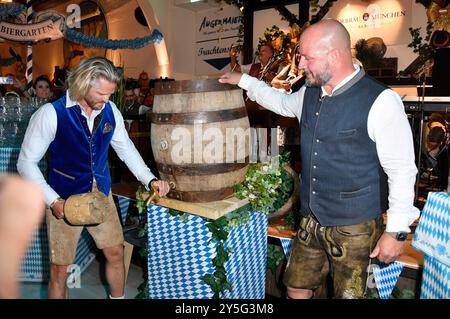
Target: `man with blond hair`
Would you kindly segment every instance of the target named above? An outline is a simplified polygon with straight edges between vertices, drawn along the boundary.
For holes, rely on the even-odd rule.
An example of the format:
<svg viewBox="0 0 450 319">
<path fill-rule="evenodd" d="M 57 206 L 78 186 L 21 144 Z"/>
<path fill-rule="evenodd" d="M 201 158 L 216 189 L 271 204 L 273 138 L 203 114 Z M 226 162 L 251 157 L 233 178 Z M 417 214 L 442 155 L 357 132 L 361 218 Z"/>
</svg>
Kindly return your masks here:
<svg viewBox="0 0 450 319">
<path fill-rule="evenodd" d="M 110 291 L 110 299 L 124 299 L 124 282 L 123 235 L 121 226 L 111 193 L 111 181 L 108 163 L 108 149 L 110 144 L 120 158 L 143 185 L 158 189 L 160 196 L 165 196 L 169 190 L 168 182 L 157 180 L 142 159 L 126 132 L 122 115 L 114 103 L 108 100 L 114 92 L 120 77 L 117 70 L 109 60 L 97 57 L 84 60 L 69 73 L 66 84 L 68 88 L 65 95 L 54 102 L 43 105 L 32 117 L 26 132 L 17 164 L 18 171 L 21 175 L 38 183 L 44 191 L 46 202 L 50 208 L 46 214 L 51 265 L 48 292 L 49 298 L 68 298 L 66 282 L 68 276 L 67 267 L 73 262 L 79 237 L 83 227 L 69 224 L 64 218 L 64 210 L 65 200 L 72 195 L 98 191 L 108 196 L 109 204 L 104 222 L 87 228 L 98 248 L 102 250 L 106 259 L 106 277 Z M 49 154 L 49 177 L 47 182 L 38 167 L 38 163 L 48 150 Z"/>
</svg>

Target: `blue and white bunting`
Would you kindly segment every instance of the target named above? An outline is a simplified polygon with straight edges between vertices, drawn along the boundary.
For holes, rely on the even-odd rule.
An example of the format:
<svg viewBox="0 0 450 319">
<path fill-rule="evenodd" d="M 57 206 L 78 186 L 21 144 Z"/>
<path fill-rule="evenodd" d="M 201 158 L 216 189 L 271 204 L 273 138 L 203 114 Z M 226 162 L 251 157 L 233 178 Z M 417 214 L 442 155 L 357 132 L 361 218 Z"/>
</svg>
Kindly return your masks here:
<svg viewBox="0 0 450 319">
<path fill-rule="evenodd" d="M 129 198 L 117 195 L 118 202 L 120 211 L 120 213 L 123 224 L 125 224 L 129 206 L 130 204 L 130 200 Z"/>
<path fill-rule="evenodd" d="M 283 238 L 279 237 L 283 250 L 286 257 L 286 259 L 290 259 L 289 258 L 291 252 L 292 242 L 293 240 L 289 238 Z"/>
<path fill-rule="evenodd" d="M 381 300 L 382 299 L 389 299 L 393 290 L 402 271 L 404 264 L 400 262 L 395 262 L 383 267 L 376 267 L 373 269 L 373 273 L 375 280 L 376 286 Z"/>
</svg>

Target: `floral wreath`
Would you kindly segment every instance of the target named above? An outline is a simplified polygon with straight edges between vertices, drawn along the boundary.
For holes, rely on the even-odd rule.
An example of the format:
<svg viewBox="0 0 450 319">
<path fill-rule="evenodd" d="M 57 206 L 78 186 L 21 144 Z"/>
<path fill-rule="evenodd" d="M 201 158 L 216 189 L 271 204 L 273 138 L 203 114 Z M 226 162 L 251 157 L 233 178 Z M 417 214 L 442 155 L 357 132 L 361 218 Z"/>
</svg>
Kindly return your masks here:
<svg viewBox="0 0 450 319">
<path fill-rule="evenodd" d="M 261 47 L 265 45 L 269 45 L 274 48 L 274 53 L 280 55 L 285 55 L 289 52 L 291 44 L 291 35 L 281 30 L 277 26 L 273 25 L 271 29 L 267 28 L 262 37 L 259 38 L 259 42 L 257 48 L 257 53 Z"/>
</svg>

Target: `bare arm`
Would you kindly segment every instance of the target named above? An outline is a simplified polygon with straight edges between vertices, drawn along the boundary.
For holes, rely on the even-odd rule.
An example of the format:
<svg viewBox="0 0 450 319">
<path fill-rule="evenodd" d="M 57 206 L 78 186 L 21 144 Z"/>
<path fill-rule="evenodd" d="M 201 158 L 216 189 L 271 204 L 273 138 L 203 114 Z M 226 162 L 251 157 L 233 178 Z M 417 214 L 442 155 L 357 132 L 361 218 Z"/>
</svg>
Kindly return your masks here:
<svg viewBox="0 0 450 319">
<path fill-rule="evenodd" d="M 291 66 L 287 65 L 275 76 L 271 82 L 271 86 L 275 88 L 282 88 L 284 83 L 285 83 L 285 79 L 288 71 L 289 71 L 290 67 Z"/>
</svg>

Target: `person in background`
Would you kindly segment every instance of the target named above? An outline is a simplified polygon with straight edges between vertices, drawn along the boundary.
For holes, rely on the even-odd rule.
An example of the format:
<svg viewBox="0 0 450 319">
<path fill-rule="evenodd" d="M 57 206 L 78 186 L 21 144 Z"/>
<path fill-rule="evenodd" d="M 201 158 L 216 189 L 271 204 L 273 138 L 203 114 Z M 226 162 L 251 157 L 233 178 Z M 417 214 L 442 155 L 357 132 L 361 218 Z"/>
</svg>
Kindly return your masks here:
<svg viewBox="0 0 450 319">
<path fill-rule="evenodd" d="M 436 186 L 442 190 L 446 190 L 448 185 L 449 166 L 448 161 L 448 141 L 446 132 L 442 126 L 431 126 L 431 128 L 428 132 L 426 138 L 426 143 L 422 153 L 423 157 L 422 166 L 422 178 L 427 177 L 431 183 L 433 175 L 436 179 Z"/>
<path fill-rule="evenodd" d="M 34 113 L 27 128 L 17 163 L 18 172 L 23 176 L 36 182 L 44 191 L 45 201 L 49 208 L 46 213 L 50 256 L 50 279 L 48 289 L 48 298 L 68 298 L 66 282 L 68 276 L 67 267 L 73 263 L 79 237 L 84 227 L 71 225 L 65 220 L 64 208 L 66 199 L 72 195 L 98 191 L 108 196 L 109 204 L 106 208 L 105 222 L 87 228 L 98 248 L 102 250 L 106 258 L 105 270 L 111 299 L 124 299 L 124 281 L 123 234 L 117 211 L 111 193 L 111 180 L 108 162 L 108 150 L 110 145 L 139 181 L 149 189 L 153 189 L 164 197 L 169 191 L 169 183 L 157 179 L 147 166 L 131 141 L 125 129 L 123 117 L 115 104 L 108 100 L 116 89 L 120 76 L 111 62 L 105 58 L 93 57 L 84 60 L 68 73 L 67 90 L 64 96 L 54 102 L 45 104 Z M 38 163 L 48 150 L 49 156 L 49 176 L 47 182 L 39 169 Z"/>
<path fill-rule="evenodd" d="M 136 119 L 145 118 L 145 115 L 151 108 L 138 102 L 138 96 L 135 92 L 135 87 L 131 84 L 126 84 L 124 91 L 124 119 Z"/>
<path fill-rule="evenodd" d="M 33 84 L 33 96 L 37 97 L 39 99 L 43 102 L 50 100 L 52 96 L 51 83 L 51 82 L 47 76 L 43 75 L 41 75 L 36 78 Z"/>
<path fill-rule="evenodd" d="M 256 102 L 248 98 L 245 89 L 243 95 L 251 129 L 252 128 L 261 128 L 266 129 L 266 134 L 261 134 L 261 132 L 254 130 L 252 134 L 254 141 L 252 144 L 251 154 L 256 154 L 255 158 L 259 161 L 265 161 L 265 154 L 268 154 L 270 149 L 269 146 L 271 142 L 271 128 L 275 127 L 275 114 Z M 231 62 L 230 65 L 232 71 L 248 74 L 269 84 L 278 73 L 280 66 L 274 55 L 275 52 L 273 47 L 268 43 L 266 44 L 260 45 L 258 52 L 258 62 L 252 64 L 240 65 L 237 58 L 238 52 L 238 48 L 234 46 L 231 47 L 229 53 Z"/>
<path fill-rule="evenodd" d="M 20 274 L 20 267 L 27 248 L 32 238 L 34 232 L 38 227 L 44 214 L 45 209 L 43 191 L 34 183 L 26 180 L 16 175 L 1 174 L 0 177 L 0 299 L 5 298 L 19 298 L 19 291 L 18 278 Z"/>
<path fill-rule="evenodd" d="M 299 65 L 300 60 L 299 43 L 294 48 L 290 64 L 285 66 L 271 81 L 271 86 L 274 88 L 279 89 L 283 92 L 290 94 L 290 93 L 298 91 L 304 83 L 303 78 L 304 80 L 303 70 L 299 69 L 298 65 Z"/>
<path fill-rule="evenodd" d="M 19 82 L 21 87 L 25 89 L 27 88 L 28 82 L 26 76 L 26 65 L 24 62 L 20 61 L 18 61 L 15 65 L 15 79 Z M 21 89 L 21 93 L 24 94 L 26 94 L 22 91 Z"/>
<path fill-rule="evenodd" d="M 145 97 L 150 90 L 149 82 L 150 83 L 149 77 L 147 72 L 143 71 L 139 74 L 139 77 L 137 81 L 137 84 L 136 89 L 140 89 L 135 93 L 138 97 L 138 103 L 143 104 L 144 104 L 144 101 Z"/>
<path fill-rule="evenodd" d="M 143 102 L 142 104 L 152 109 L 153 105 L 155 90 L 155 81 L 154 79 L 150 79 L 149 82 L 148 86 L 149 88 L 145 94 L 143 98 Z M 140 92 L 139 93 L 140 95 Z"/>
<path fill-rule="evenodd" d="M 350 35 L 344 26 L 336 20 L 324 19 L 310 26 L 300 35 L 300 68 L 304 69 L 307 84 L 297 92 L 290 94 L 278 92 L 264 83 L 246 74 L 226 73 L 219 79 L 221 83 L 237 84 L 248 92 L 249 98 L 282 115 L 298 118 L 301 131 L 301 157 L 302 165 L 300 194 L 301 212 L 300 226 L 292 244 L 291 254 L 283 278 L 289 298 L 298 299 L 312 298 L 324 284 L 328 275 L 332 276 L 334 298 L 365 298 L 368 268 L 372 257 L 384 263 L 393 262 L 401 255 L 412 223 L 419 217 L 419 210 L 414 207 L 414 188 L 417 171 L 411 130 L 400 97 L 386 86 L 374 80 L 352 61 Z M 387 223 L 384 230 L 382 214 L 388 206 Z"/>
<path fill-rule="evenodd" d="M 53 95 L 57 98 L 62 97 L 60 96 L 64 95 L 65 89 L 65 82 L 67 74 L 67 68 L 65 67 L 61 69 L 59 66 L 55 66 L 54 72 L 53 75 L 52 83 L 51 87 L 53 88 Z"/>
<path fill-rule="evenodd" d="M 7 89 L 7 93 L 10 92 L 15 92 L 17 95 L 25 97 L 29 97 L 30 95 L 27 89 L 26 88 L 27 85 L 23 83 L 24 82 L 19 80 L 12 74 L 10 73 L 5 76 L 12 78 L 13 82 L 12 84 L 6 85 L 5 86 L 6 91 Z"/>
<path fill-rule="evenodd" d="M 297 172 L 300 171 L 301 164 L 300 155 L 300 132 L 298 122 L 295 118 L 284 117 L 279 115 L 274 118 L 275 125 L 279 130 L 277 135 L 282 138 L 282 142 L 280 146 L 280 152 L 290 151 L 291 164 Z M 305 81 L 303 70 L 299 68 L 300 58 L 299 43 L 297 43 L 292 52 L 291 63 L 287 65 L 275 76 L 271 82 L 271 86 L 283 93 L 290 94 L 299 90 L 304 85 Z"/>
<path fill-rule="evenodd" d="M 51 98 L 52 94 L 51 87 L 51 83 L 48 77 L 44 75 L 40 75 L 34 80 L 33 85 L 30 92 L 27 90 L 17 78 L 13 77 L 13 86 L 20 92 L 22 96 L 27 97 L 34 97 L 34 96 L 38 98 L 42 101 L 47 101 Z"/>
</svg>

